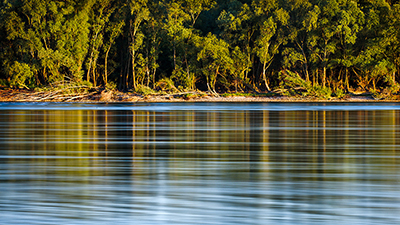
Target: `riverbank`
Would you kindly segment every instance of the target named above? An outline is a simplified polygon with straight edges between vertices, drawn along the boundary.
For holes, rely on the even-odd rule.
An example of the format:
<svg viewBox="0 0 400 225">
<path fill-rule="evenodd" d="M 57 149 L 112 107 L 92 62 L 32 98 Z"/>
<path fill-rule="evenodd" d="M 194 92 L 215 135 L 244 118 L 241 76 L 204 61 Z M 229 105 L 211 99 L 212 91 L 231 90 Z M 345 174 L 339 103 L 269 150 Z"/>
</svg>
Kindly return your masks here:
<svg viewBox="0 0 400 225">
<path fill-rule="evenodd" d="M 311 97 L 291 96 L 287 96 L 275 94 L 244 95 L 228 94 L 218 96 L 205 92 L 192 92 L 152 95 L 143 95 L 131 92 L 112 91 L 101 89 L 96 89 L 83 93 L 64 93 L 60 91 L 34 91 L 23 89 L 0 89 L 0 102 L 94 102 L 108 102 L 112 103 L 125 102 L 399 102 L 399 100 L 383 99 L 376 99 L 370 94 L 365 93 L 355 94 L 349 94 L 342 98 L 319 99 Z"/>
</svg>

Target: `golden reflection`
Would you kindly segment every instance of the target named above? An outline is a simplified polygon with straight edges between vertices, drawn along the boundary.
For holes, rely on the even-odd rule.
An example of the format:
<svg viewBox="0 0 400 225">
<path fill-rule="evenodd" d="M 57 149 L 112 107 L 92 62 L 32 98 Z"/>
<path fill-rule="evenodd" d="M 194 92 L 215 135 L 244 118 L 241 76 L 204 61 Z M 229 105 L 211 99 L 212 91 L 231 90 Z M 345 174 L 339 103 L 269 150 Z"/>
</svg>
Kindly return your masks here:
<svg viewBox="0 0 400 225">
<path fill-rule="evenodd" d="M 105 110 L 104 122 L 105 130 L 105 147 L 104 145 L 105 152 L 105 156 L 108 156 L 108 141 L 109 133 L 108 135 L 109 129 L 109 124 L 108 126 L 109 120 L 108 116 L 109 118 L 108 112 L 109 111 Z"/>
<path fill-rule="evenodd" d="M 271 163 L 278 162 L 283 163 L 280 172 L 288 173 L 293 165 L 299 166 L 301 172 L 307 172 L 317 177 L 339 171 L 344 174 L 356 173 L 359 167 L 350 166 L 367 163 L 373 166 L 390 165 L 393 173 L 396 169 L 397 161 L 397 144 L 399 120 L 398 111 L 231 111 L 174 111 L 166 112 L 144 111 L 72 111 L 54 111 L 16 112 L 4 122 L 6 131 L 5 139 L 15 140 L 4 143 L 8 154 L 32 156 L 29 160 L 42 166 L 32 168 L 31 173 L 72 177 L 78 176 L 84 178 L 79 182 L 90 182 L 88 177 L 105 175 L 106 169 L 98 168 L 111 166 L 110 158 L 132 160 L 132 167 L 138 167 L 147 165 L 143 158 L 156 161 L 162 159 L 167 161 L 169 166 L 178 168 L 184 164 L 188 168 L 192 168 L 207 160 L 223 162 L 248 162 L 245 167 L 247 172 L 267 171 L 274 172 Z M 17 165 L 21 159 L 11 158 L 8 163 Z M 332 170 L 331 165 L 341 165 L 340 169 Z M 46 166 L 53 167 L 53 171 L 43 170 Z M 132 169 L 131 174 L 141 174 Z M 178 172 L 174 175 L 180 177 Z"/>
<path fill-rule="evenodd" d="M 269 132 L 270 128 L 269 117 L 269 111 L 263 111 L 262 114 L 263 114 L 262 119 L 262 150 L 263 152 L 261 161 L 268 162 L 269 160 Z"/>
<path fill-rule="evenodd" d="M 136 111 L 132 111 L 132 118 L 131 116 L 132 120 L 132 157 L 135 157 L 136 155 L 136 145 L 135 141 L 136 131 L 136 119 L 137 119 L 136 115 Z"/>
<path fill-rule="evenodd" d="M 400 137 L 398 111 L 389 110 L 339 111 L 300 111 L 237 110 L 209 111 L 205 110 L 145 111 L 38 110 L 34 111 L 20 111 L 13 112 L 5 111 L 0 118 L 0 157 L 0 176 L 2 183 L 3 207 L 6 211 L 12 209 L 28 211 L 26 222 L 32 219 L 31 215 L 48 215 L 52 222 L 54 214 L 62 211 L 62 218 L 75 217 L 81 221 L 81 214 L 90 213 L 88 218 L 98 222 L 99 213 L 107 212 L 114 216 L 127 216 L 127 221 L 139 215 L 139 219 L 155 215 L 155 209 L 160 214 L 174 217 L 182 212 L 189 214 L 214 212 L 223 213 L 230 212 L 231 219 L 245 206 L 248 212 L 255 212 L 254 217 L 276 215 L 297 218 L 296 215 L 332 219 L 332 215 L 350 219 L 359 218 L 367 211 L 376 212 L 379 220 L 389 212 L 398 212 L 393 200 L 398 194 L 398 148 L 396 139 Z M 360 211 L 347 213 L 356 208 Z"/>
</svg>

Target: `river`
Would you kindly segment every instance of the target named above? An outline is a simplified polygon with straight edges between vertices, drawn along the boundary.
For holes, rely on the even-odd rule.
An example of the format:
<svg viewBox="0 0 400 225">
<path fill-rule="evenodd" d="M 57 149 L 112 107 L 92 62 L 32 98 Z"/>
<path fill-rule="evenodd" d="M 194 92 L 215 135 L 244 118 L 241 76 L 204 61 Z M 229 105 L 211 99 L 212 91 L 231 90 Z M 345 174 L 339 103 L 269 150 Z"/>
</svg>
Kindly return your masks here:
<svg viewBox="0 0 400 225">
<path fill-rule="evenodd" d="M 400 224 L 400 104 L 390 103 L 187 103 L 139 103 L 109 104 L 47 103 L 0 103 L 0 224 L 263 224 Z"/>
</svg>

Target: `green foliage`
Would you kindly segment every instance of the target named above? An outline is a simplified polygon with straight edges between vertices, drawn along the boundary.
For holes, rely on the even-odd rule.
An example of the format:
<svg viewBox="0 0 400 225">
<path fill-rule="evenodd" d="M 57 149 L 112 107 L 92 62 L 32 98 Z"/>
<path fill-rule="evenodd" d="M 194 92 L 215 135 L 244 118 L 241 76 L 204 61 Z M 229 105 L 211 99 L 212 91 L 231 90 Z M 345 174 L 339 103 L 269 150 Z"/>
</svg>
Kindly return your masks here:
<svg viewBox="0 0 400 225">
<path fill-rule="evenodd" d="M 284 94 L 288 95 L 293 96 L 301 95 L 307 97 L 315 97 L 319 99 L 330 99 L 332 96 L 332 91 L 330 87 L 324 87 L 320 85 L 312 85 L 311 82 L 305 80 L 297 73 L 292 72 L 287 70 L 288 71 L 281 71 L 280 74 L 280 78 L 281 82 L 280 87 L 284 89 L 285 90 Z"/>
<path fill-rule="evenodd" d="M 9 82 L 5 79 L 0 79 L 0 87 L 5 87 L 9 86 Z"/>
<path fill-rule="evenodd" d="M 225 97 L 230 97 L 237 96 L 250 97 L 254 97 L 257 95 L 253 93 L 225 93 L 220 96 Z"/>
<path fill-rule="evenodd" d="M 112 91 L 117 90 L 117 84 L 116 83 L 111 81 L 112 82 L 108 82 L 105 87 L 106 89 L 107 90 Z"/>
<path fill-rule="evenodd" d="M 280 87 L 286 89 L 291 89 L 308 90 L 312 87 L 311 83 L 307 81 L 300 77 L 300 75 L 291 71 L 285 70 L 287 71 L 280 71 L 279 76 L 280 82 L 281 80 Z"/>
<path fill-rule="evenodd" d="M 394 84 L 396 85 L 391 85 L 385 88 L 381 91 L 375 90 L 371 90 L 372 95 L 375 99 L 380 100 L 380 99 L 395 100 L 399 100 L 400 85 L 398 84 Z"/>
<path fill-rule="evenodd" d="M 186 71 L 185 73 L 184 69 L 177 65 L 177 66 L 173 71 L 171 77 L 171 79 L 175 81 L 174 83 L 179 87 L 178 89 L 182 90 L 188 88 L 192 86 L 192 83 L 194 83 L 194 79 L 193 81 L 194 76 L 190 76 L 190 73 L 188 78 Z"/>
<path fill-rule="evenodd" d="M 194 99 L 192 98 L 200 97 L 196 94 L 192 93 L 186 93 L 188 94 L 184 94 L 182 97 L 187 100 Z"/>
<path fill-rule="evenodd" d="M 88 11 L 93 4 L 91 1 L 80 4 L 73 2 L 67 3 L 55 1 L 25 0 L 20 2 L 16 0 L 13 4 L 9 3 L 7 10 L 2 11 L 2 16 L 7 22 L 3 28 L 6 32 L 5 37 L 8 42 L 8 51 L 4 62 L 6 69 L 10 72 L 14 72 L 13 84 L 23 85 L 27 77 L 41 78 L 45 83 L 49 83 L 66 79 L 79 81 L 83 74 L 82 68 L 88 45 Z M 17 64 L 8 62 L 11 57 L 16 61 L 25 62 L 30 69 L 24 68 Z"/>
<path fill-rule="evenodd" d="M 315 85 L 306 91 L 308 92 L 303 93 L 303 96 L 315 97 L 319 99 L 327 99 L 327 100 L 331 99 L 332 95 L 332 91 L 331 88 L 327 87 L 324 87 L 319 85 Z"/>
<path fill-rule="evenodd" d="M 215 87 L 218 75 L 223 76 L 225 75 L 223 71 L 230 70 L 230 71 L 239 72 L 233 68 L 234 62 L 230 55 L 229 46 L 224 40 L 218 38 L 210 33 L 201 41 L 197 43 L 201 50 L 197 56 L 197 60 L 202 62 L 203 68 L 201 68 L 201 73 L 205 76 L 207 84 L 208 90 L 216 95 Z M 241 54 L 238 51 L 237 54 Z"/>
<path fill-rule="evenodd" d="M 49 92 L 49 91 L 54 93 L 68 95 L 76 95 L 76 94 L 80 95 L 86 93 L 88 93 L 93 88 L 93 84 L 87 81 L 72 82 L 68 82 L 67 81 L 63 82 L 54 83 L 50 86 L 43 86 L 35 87 L 34 90 L 38 92 Z"/>
<path fill-rule="evenodd" d="M 152 89 L 149 87 L 142 85 L 139 84 L 135 90 L 136 93 L 144 95 L 152 95 L 158 93 L 156 92 Z"/>
<path fill-rule="evenodd" d="M 346 93 L 342 90 L 344 89 L 338 89 L 334 92 L 333 96 L 339 99 L 341 99 L 345 97 L 346 95 Z"/>
<path fill-rule="evenodd" d="M 178 90 L 175 86 L 173 81 L 171 79 L 167 78 L 161 78 L 156 84 L 156 89 L 161 90 L 159 91 L 173 92 L 177 92 Z"/>
<path fill-rule="evenodd" d="M 10 84 L 13 87 L 21 87 L 28 88 L 27 84 L 28 85 L 30 84 L 34 74 L 33 73 L 31 70 L 31 69 L 28 64 L 24 63 L 15 62 L 11 67 L 8 72 L 12 77 Z"/>
<path fill-rule="evenodd" d="M 382 98 L 398 94 L 397 86 L 400 76 L 400 4 L 381 0 L 360 1 L 344 0 L 317 1 L 313 0 L 250 0 L 246 1 L 232 0 L 131 0 L 127 1 L 105 0 L 64 1 L 52 0 L 17 0 L 0 2 L 0 56 L 2 85 L 27 88 L 65 85 L 82 86 L 83 81 L 89 82 L 85 86 L 101 86 L 111 89 L 135 90 L 141 93 L 151 93 L 151 88 L 169 92 L 200 89 L 218 96 L 217 92 L 272 92 L 277 89 L 289 95 L 310 96 L 327 99 L 333 96 L 337 98 L 345 97 L 345 90 L 357 89 L 374 90 Z M 77 90 L 66 86 L 62 88 Z"/>
</svg>

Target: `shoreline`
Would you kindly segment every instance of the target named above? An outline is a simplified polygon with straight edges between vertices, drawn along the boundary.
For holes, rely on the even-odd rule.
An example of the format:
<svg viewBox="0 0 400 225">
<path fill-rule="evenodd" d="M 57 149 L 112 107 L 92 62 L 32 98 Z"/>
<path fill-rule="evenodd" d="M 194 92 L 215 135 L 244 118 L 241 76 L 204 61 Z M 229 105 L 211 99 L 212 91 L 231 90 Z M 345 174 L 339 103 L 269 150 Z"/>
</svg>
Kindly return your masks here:
<svg viewBox="0 0 400 225">
<path fill-rule="evenodd" d="M 285 102 L 324 103 L 366 103 L 391 102 L 395 103 L 400 102 L 400 100 L 380 99 L 375 99 L 370 95 L 363 94 L 346 96 L 345 98 L 341 99 L 331 98 L 333 99 L 320 99 L 309 97 L 272 96 L 215 96 L 203 93 L 199 96 L 193 95 L 189 97 L 183 94 L 147 95 L 141 95 L 130 92 L 108 91 L 102 90 L 86 94 L 58 95 L 54 92 L 38 92 L 26 90 L 4 89 L 0 89 L 0 102 L 59 102 L 82 103 L 134 103 L 138 102 L 149 103 L 163 103 L 172 102 L 170 103 L 183 102 L 191 103 L 200 102 L 258 102 L 262 103 Z"/>
</svg>

